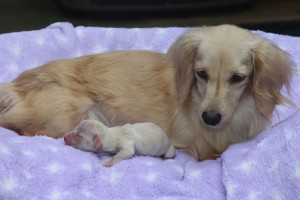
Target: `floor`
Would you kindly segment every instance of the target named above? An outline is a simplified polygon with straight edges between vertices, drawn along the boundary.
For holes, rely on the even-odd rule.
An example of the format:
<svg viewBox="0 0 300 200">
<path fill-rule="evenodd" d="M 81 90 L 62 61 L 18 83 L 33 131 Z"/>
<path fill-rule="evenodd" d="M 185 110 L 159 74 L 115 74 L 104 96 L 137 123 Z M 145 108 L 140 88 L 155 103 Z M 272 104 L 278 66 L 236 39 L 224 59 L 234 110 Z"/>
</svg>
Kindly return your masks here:
<svg viewBox="0 0 300 200">
<path fill-rule="evenodd" d="M 158 13 L 154 12 L 126 13 L 121 14 L 116 12 L 96 13 L 74 13 L 69 10 L 64 9 L 58 2 L 58 0 L 1 0 L 0 5 L 1 10 L 0 15 L 0 34 L 3 33 L 40 29 L 45 27 L 52 23 L 66 21 L 73 23 L 74 25 L 112 27 L 170 27 L 178 26 L 191 27 L 205 25 L 213 25 L 227 23 L 239 25 L 243 27 L 256 30 L 256 29 L 288 35 L 300 36 L 300 0 L 288 0 L 284 1 L 276 0 L 254 0 L 251 4 L 244 7 L 222 9 L 208 10 L 204 11 L 202 10 L 167 12 L 167 11 Z"/>
</svg>

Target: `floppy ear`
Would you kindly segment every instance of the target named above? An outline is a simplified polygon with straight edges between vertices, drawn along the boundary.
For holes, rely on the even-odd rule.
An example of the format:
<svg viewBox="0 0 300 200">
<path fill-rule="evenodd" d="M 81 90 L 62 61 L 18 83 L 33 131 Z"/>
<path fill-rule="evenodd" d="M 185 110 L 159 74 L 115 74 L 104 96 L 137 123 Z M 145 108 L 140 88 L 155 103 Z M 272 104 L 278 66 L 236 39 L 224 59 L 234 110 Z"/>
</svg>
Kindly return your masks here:
<svg viewBox="0 0 300 200">
<path fill-rule="evenodd" d="M 264 40 L 255 46 L 252 50 L 254 65 L 254 80 L 252 89 L 255 101 L 256 107 L 263 116 L 267 118 L 271 115 L 274 109 L 276 104 L 282 103 L 286 103 L 291 104 L 289 100 L 280 93 L 283 85 L 289 90 L 290 86 L 290 82 L 292 74 L 293 68 L 293 63 L 288 54 L 269 41 L 268 40 Z"/>
<path fill-rule="evenodd" d="M 178 97 L 180 102 L 186 101 L 189 95 L 191 90 L 194 83 L 194 72 L 193 67 L 195 58 L 197 53 L 197 49 L 201 39 L 197 35 L 195 29 L 194 31 L 190 31 L 180 36 L 170 48 L 167 53 L 167 61 L 174 67 L 175 71 L 176 85 Z M 199 36 L 199 29 L 198 31 L 197 30 Z"/>
</svg>

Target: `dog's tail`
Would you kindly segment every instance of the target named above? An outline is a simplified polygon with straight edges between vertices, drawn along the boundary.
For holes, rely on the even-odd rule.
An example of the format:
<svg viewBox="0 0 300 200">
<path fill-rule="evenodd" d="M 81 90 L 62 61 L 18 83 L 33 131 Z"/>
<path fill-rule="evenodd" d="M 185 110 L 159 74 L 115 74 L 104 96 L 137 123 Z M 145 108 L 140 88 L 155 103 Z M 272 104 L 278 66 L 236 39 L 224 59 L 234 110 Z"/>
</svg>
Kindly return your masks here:
<svg viewBox="0 0 300 200">
<path fill-rule="evenodd" d="M 3 124 L 3 116 L 17 103 L 17 99 L 16 94 L 11 90 L 10 83 L 1 83 L 0 86 L 0 126 L 4 125 Z"/>
<path fill-rule="evenodd" d="M 7 128 L 16 132 L 19 133 L 18 129 L 15 125 L 18 118 L 16 114 L 21 112 L 17 112 L 20 108 L 19 104 L 21 103 L 19 95 L 14 91 L 11 83 L 0 83 L 0 127 Z"/>
</svg>

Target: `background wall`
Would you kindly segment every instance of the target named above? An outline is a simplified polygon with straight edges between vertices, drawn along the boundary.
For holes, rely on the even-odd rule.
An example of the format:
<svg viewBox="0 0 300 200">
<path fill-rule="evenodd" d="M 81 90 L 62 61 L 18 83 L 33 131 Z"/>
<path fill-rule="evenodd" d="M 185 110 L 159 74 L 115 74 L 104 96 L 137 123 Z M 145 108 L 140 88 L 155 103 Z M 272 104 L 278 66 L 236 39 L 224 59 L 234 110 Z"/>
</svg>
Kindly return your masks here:
<svg viewBox="0 0 300 200">
<path fill-rule="evenodd" d="M 240 25 L 246 28 L 263 30 L 265 31 L 291 35 L 300 36 L 300 0 L 258 0 L 244 6 L 224 8 L 218 8 L 199 10 L 180 10 L 172 12 L 165 11 L 161 12 L 150 11 L 148 12 L 97 12 L 93 13 L 89 12 L 72 12 L 62 7 L 57 0 L 1 0 L 0 5 L 0 33 L 5 33 L 19 31 L 23 31 L 43 28 L 52 23 L 66 21 L 73 23 L 74 25 L 112 27 L 157 27 L 190 26 L 213 25 L 227 23 Z"/>
</svg>

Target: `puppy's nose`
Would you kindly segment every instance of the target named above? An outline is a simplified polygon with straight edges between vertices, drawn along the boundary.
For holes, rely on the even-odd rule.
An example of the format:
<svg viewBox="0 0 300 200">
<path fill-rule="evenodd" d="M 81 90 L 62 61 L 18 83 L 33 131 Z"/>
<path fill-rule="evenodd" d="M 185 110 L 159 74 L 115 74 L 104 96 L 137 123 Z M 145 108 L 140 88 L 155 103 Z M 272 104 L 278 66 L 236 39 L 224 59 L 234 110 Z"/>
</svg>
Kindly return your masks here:
<svg viewBox="0 0 300 200">
<path fill-rule="evenodd" d="M 70 134 L 66 134 L 68 135 L 64 136 L 64 140 L 65 144 L 70 145 L 71 145 L 71 144 L 73 140 L 72 139 L 72 135 Z"/>
<path fill-rule="evenodd" d="M 209 111 L 211 112 L 205 111 L 202 113 L 202 117 L 205 123 L 206 124 L 212 126 L 216 126 L 221 120 L 221 116 L 222 118 L 221 114 L 214 111 Z"/>
</svg>

